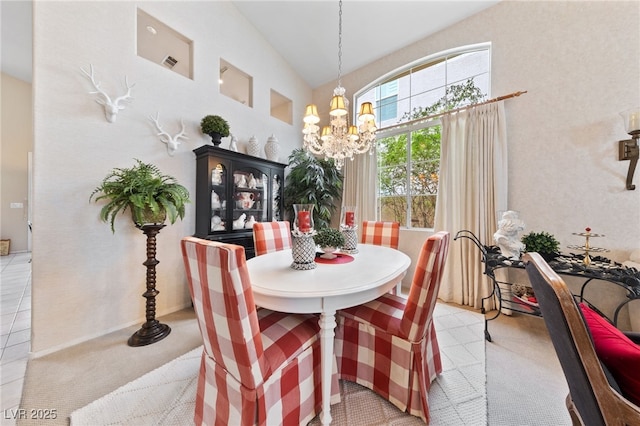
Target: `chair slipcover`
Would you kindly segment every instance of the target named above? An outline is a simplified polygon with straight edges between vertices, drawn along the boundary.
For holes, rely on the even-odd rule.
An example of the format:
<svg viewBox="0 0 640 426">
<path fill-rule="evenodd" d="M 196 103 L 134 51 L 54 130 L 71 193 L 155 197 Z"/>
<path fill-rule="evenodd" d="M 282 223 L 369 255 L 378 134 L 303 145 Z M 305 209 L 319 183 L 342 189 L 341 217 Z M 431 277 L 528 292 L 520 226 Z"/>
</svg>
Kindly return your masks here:
<svg viewBox="0 0 640 426">
<path fill-rule="evenodd" d="M 399 241 L 399 230 L 400 226 L 399 222 L 366 221 L 363 221 L 361 243 L 379 245 L 398 249 Z"/>
<path fill-rule="evenodd" d="M 425 422 L 429 422 L 428 393 L 432 380 L 442 371 L 441 358 L 432 316 L 436 302 L 450 237 L 448 232 L 440 232 L 427 239 L 423 245 L 415 270 L 408 299 L 392 294 L 386 294 L 372 301 L 359 306 L 339 311 L 336 333 L 336 353 L 340 378 L 356 382 L 371 389 L 394 404 L 401 410 L 422 418 Z"/>
<path fill-rule="evenodd" d="M 253 227 L 253 233 L 255 252 L 256 256 L 272 252 L 291 248 L 292 244 L 290 229 L 290 223 L 287 221 L 276 221 L 272 222 L 258 222 Z"/>
<path fill-rule="evenodd" d="M 321 406 L 320 357 L 318 316 L 312 315 L 294 315 L 262 309 L 255 306 L 243 247 L 189 237 L 184 237 L 181 244 L 186 273 L 197 319 L 204 341 L 204 345 L 198 382 L 194 420 L 196 425 L 273 425 L 277 424 L 292 425 L 307 424 L 319 411 Z M 339 392 L 336 374 L 332 381 L 332 394 Z"/>
<path fill-rule="evenodd" d="M 399 222 L 367 221 L 363 221 L 361 243 L 377 245 L 398 249 L 399 243 L 399 232 L 400 226 Z M 401 294 L 401 281 L 397 286 L 390 290 L 390 293 L 395 294 Z"/>
</svg>

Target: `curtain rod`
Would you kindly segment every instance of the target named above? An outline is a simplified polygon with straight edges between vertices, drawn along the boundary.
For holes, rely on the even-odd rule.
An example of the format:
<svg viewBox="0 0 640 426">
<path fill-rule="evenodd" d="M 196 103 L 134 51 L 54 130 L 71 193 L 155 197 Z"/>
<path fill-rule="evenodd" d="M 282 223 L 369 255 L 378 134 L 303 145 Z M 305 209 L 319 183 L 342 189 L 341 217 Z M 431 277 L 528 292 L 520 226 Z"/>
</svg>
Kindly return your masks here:
<svg viewBox="0 0 640 426">
<path fill-rule="evenodd" d="M 441 116 L 473 108 L 478 106 L 487 104 L 519 96 L 523 94 L 527 93 L 526 89 L 525 91 L 519 91 L 498 97 L 482 102 L 439 113 L 420 118 L 390 126 L 384 128 L 379 130 L 385 132 L 389 130 L 395 129 L 412 125 L 424 121 L 428 121 Z"/>
</svg>

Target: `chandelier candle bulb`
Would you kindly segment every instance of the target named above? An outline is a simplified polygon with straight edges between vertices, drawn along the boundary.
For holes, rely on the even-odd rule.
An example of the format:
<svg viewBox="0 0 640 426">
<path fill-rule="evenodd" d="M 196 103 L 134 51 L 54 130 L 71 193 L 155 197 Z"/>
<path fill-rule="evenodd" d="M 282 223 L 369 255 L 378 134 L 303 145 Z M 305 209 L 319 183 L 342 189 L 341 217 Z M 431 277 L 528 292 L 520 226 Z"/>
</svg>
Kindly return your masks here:
<svg viewBox="0 0 640 426">
<path fill-rule="evenodd" d="M 629 116 L 627 128 L 628 132 L 634 131 L 636 130 L 640 130 L 640 112 L 633 112 L 635 113 L 630 113 Z"/>
</svg>

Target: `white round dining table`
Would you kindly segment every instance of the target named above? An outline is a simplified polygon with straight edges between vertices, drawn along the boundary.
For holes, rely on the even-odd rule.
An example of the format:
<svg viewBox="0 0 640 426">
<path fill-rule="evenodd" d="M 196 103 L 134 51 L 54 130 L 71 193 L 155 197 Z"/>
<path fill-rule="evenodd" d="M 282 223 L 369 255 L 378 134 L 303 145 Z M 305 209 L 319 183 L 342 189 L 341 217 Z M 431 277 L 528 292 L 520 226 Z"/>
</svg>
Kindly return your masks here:
<svg viewBox="0 0 640 426">
<path fill-rule="evenodd" d="M 336 324 L 335 316 L 336 310 L 355 306 L 372 300 L 391 290 L 401 281 L 410 265 L 411 261 L 407 255 L 395 249 L 367 244 L 358 244 L 358 253 L 352 255 L 353 261 L 346 263 L 317 263 L 316 269 L 306 270 L 297 270 L 290 267 L 293 261 L 290 249 L 273 252 L 255 257 L 247 261 L 255 304 L 261 307 L 282 312 L 295 313 L 320 313 L 319 325 L 320 329 L 322 384 L 322 410 L 320 417 L 322 424 L 331 424 L 330 405 L 331 379 L 334 347 L 334 331 Z"/>
</svg>

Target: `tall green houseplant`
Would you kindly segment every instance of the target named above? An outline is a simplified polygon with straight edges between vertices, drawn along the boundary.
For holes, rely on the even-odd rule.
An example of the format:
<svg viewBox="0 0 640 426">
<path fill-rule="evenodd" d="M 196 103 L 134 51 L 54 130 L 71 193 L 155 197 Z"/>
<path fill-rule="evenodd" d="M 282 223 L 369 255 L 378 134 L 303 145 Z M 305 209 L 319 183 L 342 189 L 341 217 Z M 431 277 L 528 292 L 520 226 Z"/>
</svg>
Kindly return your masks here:
<svg viewBox="0 0 640 426">
<path fill-rule="evenodd" d="M 100 216 L 103 221 L 110 222 L 112 232 L 115 232 L 114 223 L 116 215 L 129 209 L 132 213 L 133 222 L 138 226 L 148 223 L 164 223 L 167 216 L 172 224 L 179 218 L 183 219 L 185 212 L 185 204 L 190 202 L 188 190 L 184 186 L 180 185 L 174 177 L 163 174 L 156 165 L 144 163 L 136 158 L 136 165 L 129 168 L 113 168 L 91 194 L 89 199 L 97 202 L 101 200 L 107 201 L 100 211 Z"/>
<path fill-rule="evenodd" d="M 343 184 L 343 176 L 335 167 L 333 160 L 319 159 L 301 148 L 293 151 L 289 157 L 289 173 L 286 179 L 285 192 L 285 208 L 289 218 L 294 218 L 293 204 L 314 204 L 314 229 L 321 229 L 329 227 L 331 222 L 331 218 L 341 200 Z"/>
</svg>

